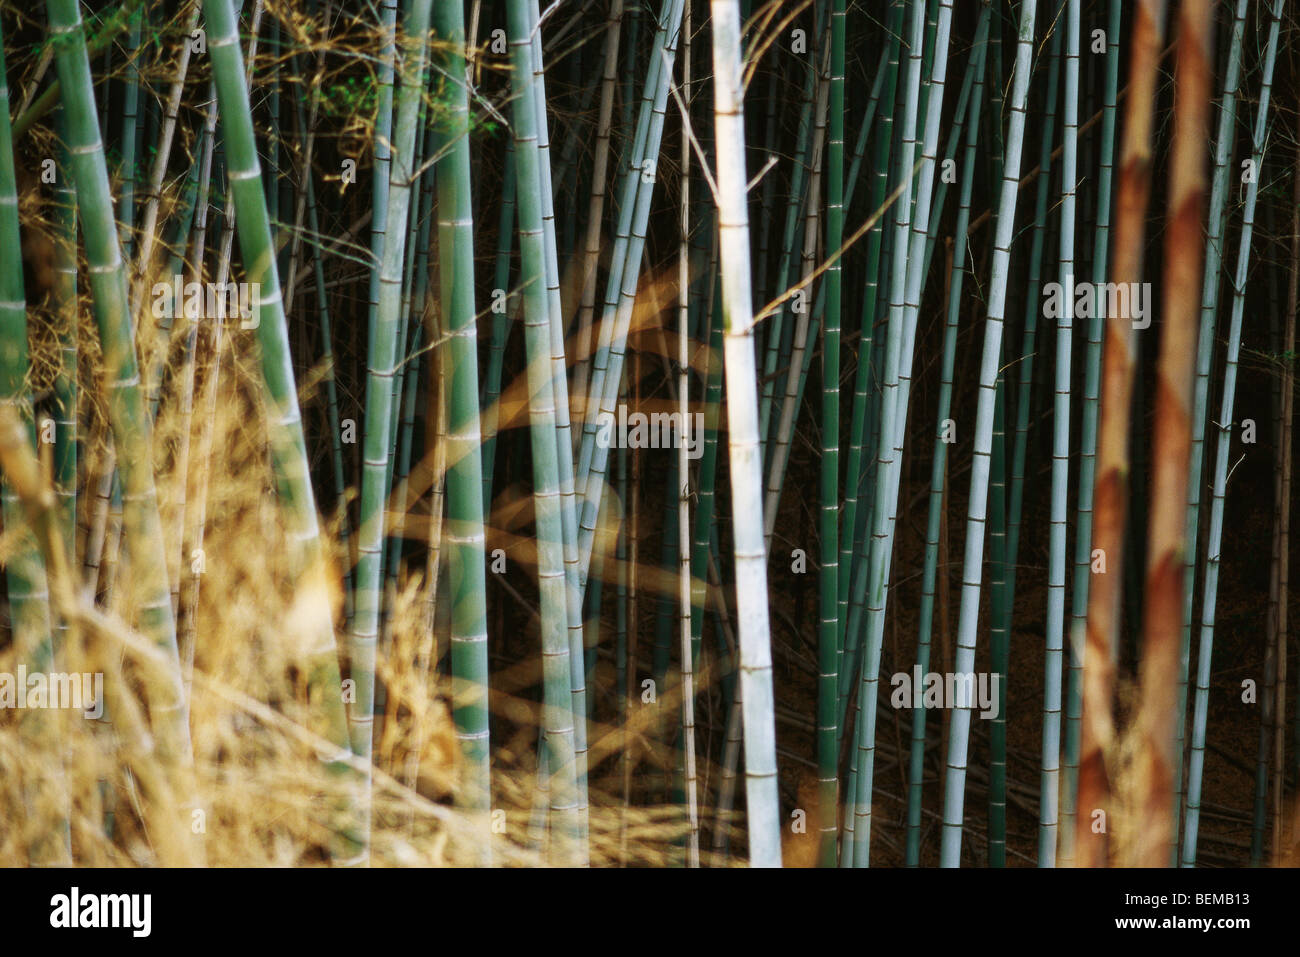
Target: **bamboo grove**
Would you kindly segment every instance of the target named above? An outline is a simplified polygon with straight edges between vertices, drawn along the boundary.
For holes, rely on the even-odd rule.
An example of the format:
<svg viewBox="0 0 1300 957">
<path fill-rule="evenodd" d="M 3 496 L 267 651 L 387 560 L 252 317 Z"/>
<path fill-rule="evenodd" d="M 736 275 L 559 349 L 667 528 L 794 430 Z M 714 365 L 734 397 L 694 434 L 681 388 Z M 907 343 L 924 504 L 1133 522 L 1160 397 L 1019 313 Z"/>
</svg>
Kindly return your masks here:
<svg viewBox="0 0 1300 957">
<path fill-rule="evenodd" d="M 1002 866 L 1262 865 L 1296 860 L 1300 715 L 1289 569 L 1300 213 L 1297 16 L 1285 0 L 372 0 L 54 0 L 27 5 L 0 2 L 0 415 L 4 591 L 0 657 L 0 860 L 7 864 Z M 53 702 L 59 675 L 103 679 L 84 716 Z"/>
</svg>

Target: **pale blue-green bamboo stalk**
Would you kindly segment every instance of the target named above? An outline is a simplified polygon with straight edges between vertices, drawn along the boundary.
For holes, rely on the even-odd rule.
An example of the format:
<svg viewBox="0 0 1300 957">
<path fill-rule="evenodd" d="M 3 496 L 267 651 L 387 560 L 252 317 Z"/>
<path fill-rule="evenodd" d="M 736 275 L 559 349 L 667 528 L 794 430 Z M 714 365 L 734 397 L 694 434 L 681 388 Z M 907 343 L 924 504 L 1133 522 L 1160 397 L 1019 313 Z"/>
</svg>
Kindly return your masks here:
<svg viewBox="0 0 1300 957">
<path fill-rule="evenodd" d="M 1171 850 L 1171 865 L 1177 865 L 1183 794 L 1183 762 L 1185 747 L 1187 699 L 1201 507 L 1207 408 L 1209 404 L 1209 383 L 1216 329 L 1226 226 L 1229 173 L 1235 139 L 1236 104 L 1242 66 L 1242 47 L 1247 9 L 1246 0 L 1237 1 L 1228 44 L 1228 59 L 1220 105 L 1208 219 L 1200 325 L 1198 331 L 1196 374 L 1193 395 L 1187 513 L 1185 526 L 1186 552 L 1184 571 L 1184 607 L 1175 749 L 1175 799 L 1176 819 Z"/>
<path fill-rule="evenodd" d="M 590 365 L 591 331 L 597 283 L 597 277 L 608 175 L 613 101 L 617 78 L 619 40 L 624 9 L 624 0 L 610 0 L 605 29 L 604 63 L 592 169 L 591 196 L 589 204 L 585 242 L 575 361 L 574 393 L 578 401 L 585 403 Z M 579 407 L 580 414 L 585 417 L 585 405 Z"/>
<path fill-rule="evenodd" d="M 534 499 L 541 619 L 544 699 L 543 714 L 551 820 L 551 858 L 555 863 L 576 864 L 585 861 L 577 792 L 574 719 L 567 629 L 568 621 L 553 370 L 550 309 L 547 296 L 537 109 L 533 90 L 532 3 L 528 0 L 510 0 L 508 7 L 508 34 L 511 51 L 516 168 L 518 177 L 517 209 L 520 227 L 521 273 L 525 313 L 525 339 L 534 477 Z"/>
<path fill-rule="evenodd" d="M 452 603 L 451 661 L 452 695 L 458 736 L 466 763 L 466 789 L 461 804 L 481 812 L 484 824 L 490 823 L 486 812 L 490 806 L 487 622 L 478 372 L 474 285 L 473 233 L 468 93 L 460 78 L 465 76 L 465 32 L 462 3 L 439 3 L 433 20 L 439 42 L 435 59 L 447 81 L 444 102 L 448 104 L 444 129 L 436 141 L 440 266 L 442 310 L 449 338 L 448 427 L 447 525 L 444 531 L 448 544 Z M 486 835 L 481 863 L 488 863 Z"/>
<path fill-rule="evenodd" d="M 1102 335 L 1105 322 L 1103 310 L 1095 309 L 1088 326 L 1088 342 L 1085 358 L 1085 380 L 1080 431 L 1080 458 L 1069 659 L 1070 679 L 1067 692 L 1065 746 L 1058 858 L 1061 867 L 1073 867 L 1074 859 L 1078 774 L 1082 727 L 1082 665 L 1091 570 L 1092 516 L 1096 457 L 1098 402 L 1101 375 Z M 1103 107 L 1100 157 L 1097 182 L 1097 210 L 1092 257 L 1093 282 L 1106 281 L 1113 181 L 1119 62 L 1120 0 L 1110 0 L 1107 34 L 1106 80 Z"/>
<path fill-rule="evenodd" d="M 1074 291 L 1074 250 L 1077 176 L 1080 0 L 1066 0 L 1062 176 L 1059 261 L 1060 290 L 1056 332 L 1056 381 L 1053 414 L 1053 443 L 1050 506 L 1049 554 L 1044 695 L 1040 786 L 1038 863 L 1040 867 L 1056 866 L 1059 801 L 1063 652 L 1064 648 L 1066 549 L 1068 504 L 1070 410 Z M 1026 309 L 1037 309 L 1037 302 L 1028 302 Z"/>
<path fill-rule="evenodd" d="M 349 646 L 355 695 L 350 721 L 353 752 L 366 763 L 363 803 L 365 834 L 363 853 L 368 854 L 370 789 L 376 651 L 382 595 L 381 578 L 392 411 L 391 386 L 396 370 L 403 272 L 411 189 L 419 177 L 414 162 L 417 115 L 423 89 L 424 53 L 432 0 L 415 0 L 402 26 L 401 86 L 389 163 L 389 181 L 376 311 L 372 331 L 365 416 L 364 448 L 359 518 L 356 610 Z"/>
<path fill-rule="evenodd" d="M 48 0 L 47 9 L 64 103 L 67 143 L 84 235 L 95 312 L 108 379 L 109 412 L 119 457 L 118 463 L 126 490 L 126 517 L 137 583 L 141 631 L 163 652 L 166 669 L 150 669 L 150 709 L 160 754 L 166 763 L 188 765 L 191 755 L 186 703 L 181 678 L 151 458 L 150 428 L 139 384 L 139 373 L 131 335 L 125 271 L 97 118 L 83 25 L 76 0 Z"/>
<path fill-rule="evenodd" d="M 952 13 L 951 0 L 941 0 L 938 14 L 934 66 L 928 81 L 929 94 L 923 139 L 918 143 L 916 133 L 922 54 L 923 7 L 915 3 L 909 49 L 907 98 L 904 112 L 902 165 L 905 178 L 914 176 L 911 167 L 918 145 L 922 151 L 916 189 L 915 218 L 905 196 L 897 205 L 890 296 L 890 330 L 887 335 L 885 360 L 887 371 L 883 400 L 869 571 L 870 597 L 858 727 L 859 773 L 854 812 L 856 816 L 854 843 L 855 866 L 867 866 L 869 861 L 878 681 L 902 458 L 906 432 L 916 327 L 920 308 L 924 252 L 928 234 L 940 119 L 943 106 Z"/>
<path fill-rule="evenodd" d="M 651 56 L 630 164 L 624 170 L 620 194 L 620 218 L 613 246 L 599 339 L 585 411 L 586 416 L 576 475 L 576 487 L 582 509 L 578 543 L 581 581 L 585 585 L 609 449 L 596 438 L 600 424 L 616 413 L 624 351 L 633 313 L 671 77 L 685 0 L 665 0 Z"/>
<path fill-rule="evenodd" d="M 768 442 L 768 436 L 761 436 L 768 466 L 766 479 L 763 515 L 767 549 L 771 545 L 802 391 L 801 373 L 804 357 L 809 355 L 809 328 L 814 314 L 807 302 L 816 265 L 821 186 L 829 97 L 829 54 L 823 58 L 823 69 L 818 81 L 810 162 L 809 197 L 804 223 L 804 238 L 801 261 L 803 287 L 797 294 L 804 304 L 794 309 L 798 316 L 789 352 L 781 354 L 786 367 L 784 396 L 774 438 Z M 811 341 L 816 342 L 815 332 Z"/>
<path fill-rule="evenodd" d="M 531 24 L 533 81 L 530 88 L 537 112 L 537 143 L 546 287 L 550 320 L 551 360 L 556 419 L 557 460 L 560 480 L 570 678 L 574 729 L 575 765 L 580 836 L 580 853 L 585 864 L 588 808 L 587 787 L 587 737 L 582 596 L 579 566 L 577 520 L 572 437 L 565 343 L 565 323 L 560 289 L 544 66 L 538 0 L 528 0 Z"/>
<path fill-rule="evenodd" d="M 1254 175 L 1248 179 L 1239 246 L 1233 285 L 1232 305 L 1220 411 L 1215 426 L 1218 432 L 1209 524 L 1206 545 L 1206 568 L 1197 655 L 1197 679 L 1188 774 L 1185 832 L 1183 836 L 1182 867 L 1195 866 L 1201 799 L 1211 666 L 1218 586 L 1221 565 L 1223 524 L 1245 296 L 1260 175 L 1263 167 L 1271 92 L 1284 0 L 1275 0 L 1273 5 L 1260 94 L 1253 133 L 1251 162 Z"/>
<path fill-rule="evenodd" d="M 1003 326 L 1010 254 L 1018 192 L 1035 27 L 1036 0 L 1025 0 L 1021 13 L 1010 102 L 1010 118 L 1003 167 L 980 376 L 960 606 L 955 673 L 974 673 L 975 641 L 978 624 L 996 380 L 1001 363 Z M 941 867 L 959 867 L 963 831 L 965 778 L 972 707 L 968 704 L 953 710 L 949 731 L 946 787 L 940 857 Z"/>
<path fill-rule="evenodd" d="M 961 180 L 960 203 L 953 234 L 961 252 L 953 257 L 942 358 L 941 375 L 928 510 L 926 548 L 923 570 L 917 661 L 924 675 L 929 669 L 941 524 L 945 493 L 946 465 L 949 442 L 945 440 L 951 409 L 958 326 L 969 245 L 967 235 L 984 89 L 984 72 L 987 55 L 990 9 L 986 6 L 981 14 L 972 55 L 973 90 L 969 102 Z M 922 793 L 927 709 L 913 708 L 909 755 L 906 865 L 912 867 L 919 866 L 922 807 Z"/>
</svg>

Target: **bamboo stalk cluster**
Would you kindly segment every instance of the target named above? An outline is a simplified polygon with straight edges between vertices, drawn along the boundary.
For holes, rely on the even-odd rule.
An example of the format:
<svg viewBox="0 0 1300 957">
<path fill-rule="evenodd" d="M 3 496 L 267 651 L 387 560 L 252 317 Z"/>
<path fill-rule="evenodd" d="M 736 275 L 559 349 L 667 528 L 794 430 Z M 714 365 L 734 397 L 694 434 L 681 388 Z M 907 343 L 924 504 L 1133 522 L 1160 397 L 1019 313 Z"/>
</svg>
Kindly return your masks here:
<svg viewBox="0 0 1300 957">
<path fill-rule="evenodd" d="M 217 508 L 232 414 L 256 470 L 252 504 L 279 539 L 256 541 L 290 610 L 239 656 L 265 677 L 283 666 L 288 698 L 223 695 L 260 727 L 310 743 L 323 778 L 314 853 L 341 866 L 412 861 L 417 818 L 447 829 L 455 863 L 595 864 L 1184 866 L 1280 861 L 1293 852 L 1300 699 L 1288 743 L 1289 514 L 1300 214 L 1282 215 L 1299 127 L 1286 45 L 1296 27 L 1285 2 L 891 0 L 870 11 L 842 0 L 539 4 L 538 0 L 389 0 L 361 10 L 327 0 L 124 0 L 92 15 L 75 0 L 48 0 L 43 12 L 0 9 L 0 410 L 7 621 L 0 656 L 37 673 L 153 647 L 110 693 L 99 791 L 124 794 L 92 836 L 113 847 L 134 829 L 166 834 L 181 863 L 204 862 L 184 818 L 204 808 L 210 733 L 194 696 L 212 693 L 224 626 L 251 592 L 214 593 L 204 571 L 222 526 Z M 23 776 L 19 810 L 53 809 L 23 850 L 30 863 L 78 860 L 91 837 L 58 757 Z M 247 313 L 213 317 L 159 297 L 177 276 L 222 298 L 238 283 L 254 291 Z M 67 726 L 36 711 L 13 724 L 23 753 L 57 754 Z M 1207 767 L 1255 740 L 1248 781 L 1223 794 Z M 438 700 L 450 709 L 445 793 L 429 785 Z M 1270 534 L 1268 602 L 1249 565 Z M 1244 517 L 1256 494 L 1273 504 L 1267 522 Z"/>
</svg>

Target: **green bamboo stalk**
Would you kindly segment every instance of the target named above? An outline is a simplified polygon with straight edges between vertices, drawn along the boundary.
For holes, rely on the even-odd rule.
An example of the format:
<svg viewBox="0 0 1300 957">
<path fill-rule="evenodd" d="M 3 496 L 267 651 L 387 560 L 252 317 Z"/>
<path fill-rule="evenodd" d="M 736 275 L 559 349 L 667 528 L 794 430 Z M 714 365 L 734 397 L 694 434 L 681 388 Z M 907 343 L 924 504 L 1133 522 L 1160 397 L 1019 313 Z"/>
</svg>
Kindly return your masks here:
<svg viewBox="0 0 1300 957">
<path fill-rule="evenodd" d="M 229 0 L 204 0 L 209 52 L 218 101 L 232 203 L 239 222 L 239 243 L 249 281 L 271 292 L 257 297 L 256 326 L 270 422 L 271 456 L 277 480 L 277 488 L 291 538 L 291 560 L 302 581 L 315 586 L 324 570 L 317 516 L 290 357 L 288 334 L 264 193 L 261 186 L 242 51 L 239 47 L 237 21 Z M 309 690 L 321 725 L 320 734 L 339 750 L 321 757 L 332 774 L 344 774 L 348 741 L 346 716 L 340 682 L 332 616 L 323 602 L 310 650 Z M 356 821 L 351 805 L 335 831 L 348 834 L 333 848 L 337 860 L 353 859 L 365 845 L 368 821 Z"/>
<path fill-rule="evenodd" d="M 516 197 L 516 164 L 513 138 L 508 141 L 501 191 L 502 201 L 499 222 L 493 293 L 491 341 L 484 387 L 481 424 L 483 436 L 482 464 L 483 474 L 483 496 L 485 509 L 490 515 L 492 500 L 492 487 L 500 408 L 499 402 L 505 349 L 510 329 L 514 325 L 518 306 L 512 310 L 512 297 L 508 296 L 512 244 L 514 233 Z"/>
<path fill-rule="evenodd" d="M 882 252 L 889 240 L 883 215 L 867 234 L 866 273 L 853 403 L 850 426 L 850 448 L 847 466 L 848 485 L 851 493 L 845 503 L 845 533 L 849 546 L 849 561 L 841 557 L 839 593 L 857 601 L 858 612 L 841 607 L 838 614 L 841 621 L 840 655 L 838 688 L 840 697 L 837 736 L 842 741 L 852 690 L 857 687 L 858 630 L 849 626 L 860 618 L 866 579 L 866 561 L 859 544 L 869 521 L 870 504 L 859 513 L 857 505 L 868 469 L 867 458 L 874 467 L 874 457 L 863 453 L 872 446 L 866 434 L 873 426 L 875 415 L 868 415 L 868 404 L 874 404 L 876 391 L 870 388 L 876 353 L 874 349 L 878 281 Z M 873 212 L 882 208 L 887 192 L 893 136 L 893 118 L 898 82 L 903 10 L 901 1 L 891 4 L 887 58 L 882 67 L 886 73 L 885 88 L 881 98 L 881 122 L 875 150 L 869 207 Z M 846 828 L 851 815 L 846 814 Z"/>
<path fill-rule="evenodd" d="M 421 99 L 431 0 L 415 0 L 402 25 L 401 82 L 394 134 L 389 150 L 389 179 L 377 302 L 371 333 L 359 520 L 356 611 L 349 643 L 352 676 L 357 690 L 350 716 L 352 751 L 366 763 L 363 803 L 366 824 L 363 854 L 368 853 L 370 780 L 375 684 L 375 662 L 382 594 L 382 560 L 387 499 L 390 435 L 393 429 L 392 382 L 397 369 L 403 269 L 411 191 L 420 176 L 414 164 L 417 113 Z"/>
<path fill-rule="evenodd" d="M 65 555 L 70 567 L 76 567 L 78 468 L 77 432 L 78 379 L 78 296 L 77 199 L 67 147 L 66 124 L 62 108 L 56 110 L 56 126 L 59 135 L 58 174 L 55 191 L 59 234 L 55 249 L 55 301 L 58 305 L 60 363 L 55 382 L 55 409 L 56 437 L 54 463 L 54 479 L 55 493 L 59 501 Z M 56 625 L 56 648 L 66 635 L 67 622 L 61 618 Z"/>
<path fill-rule="evenodd" d="M 1007 444 L 1006 437 L 1007 375 L 1003 370 L 998 376 L 995 401 L 990 472 L 989 519 L 990 613 L 993 620 L 1009 618 L 1008 608 L 1010 597 L 1006 584 L 1008 573 L 1007 537 Z M 992 717 L 990 728 L 988 858 L 990 867 L 1002 868 L 1006 866 L 1006 765 L 1005 676 L 1009 669 L 1009 635 L 990 628 L 990 682 L 995 674 L 1002 690 L 998 697 L 998 710 Z"/>
<path fill-rule="evenodd" d="M 150 426 L 145 411 L 130 326 L 124 270 L 95 104 L 84 31 L 76 0 L 48 0 L 47 9 L 64 103 L 67 140 L 86 248 L 94 307 L 108 379 L 109 409 L 124 487 L 125 515 L 139 597 L 140 629 L 164 654 L 168 670 L 150 672 L 150 710 L 161 758 L 170 767 L 189 765 L 192 756 L 168 584 L 162 532 L 150 458 Z"/>
<path fill-rule="evenodd" d="M 436 143 L 441 293 L 443 314 L 448 325 L 450 359 L 447 498 L 450 583 L 452 598 L 451 670 L 454 715 L 467 767 L 464 806 L 486 813 L 490 806 L 487 625 L 480 422 L 474 287 L 473 234 L 468 95 L 460 78 L 465 75 L 465 32 L 462 3 L 438 3 L 433 22 L 438 43 L 433 61 L 448 81 L 444 94 L 448 109 Z M 478 859 L 487 863 L 486 853 Z"/>
<path fill-rule="evenodd" d="M 576 500 L 565 338 L 566 326 L 560 289 L 555 224 L 554 191 L 551 167 L 545 77 L 538 0 L 530 0 L 530 27 L 533 79 L 530 89 L 537 109 L 537 148 L 548 308 L 550 317 L 551 356 L 556 422 L 557 461 L 559 469 L 561 514 L 564 550 L 567 627 L 574 736 L 581 862 L 586 863 L 586 847 L 588 804 L 587 791 L 587 741 L 581 571 L 579 562 Z"/>
<path fill-rule="evenodd" d="M 817 71 L 809 69 L 806 73 L 796 144 L 779 265 L 775 274 L 774 291 L 785 290 L 789 280 L 797 227 L 809 192 L 804 182 L 805 176 L 812 166 L 810 156 Z M 778 362 L 782 346 L 791 333 L 785 322 L 786 309 L 783 305 L 766 321 L 766 344 L 759 412 L 760 420 L 760 439 L 767 459 L 767 439 L 776 387 Z"/>
<path fill-rule="evenodd" d="M 819 857 L 820 866 L 832 867 L 836 865 L 838 785 L 838 684 L 839 540 L 840 332 L 842 289 L 842 259 L 836 259 L 826 274 L 827 305 L 823 333 L 822 386 L 823 390 L 820 525 L 821 567 L 819 571 L 820 583 L 819 674 L 817 715 L 820 794 L 819 830 L 821 835 Z M 837 251 L 843 242 L 844 198 L 844 142 L 846 10 L 845 0 L 833 0 L 831 18 L 830 126 L 826 249 Z"/>
<path fill-rule="evenodd" d="M 543 718 L 553 832 L 550 857 L 555 863 L 574 864 L 584 860 L 577 790 L 574 717 L 567 631 L 568 623 L 561 502 L 549 304 L 547 296 L 536 100 L 532 88 L 534 80 L 531 3 L 527 0 L 511 0 L 508 6 L 508 33 L 513 71 L 515 151 L 518 180 L 517 211 L 519 219 L 528 385 L 534 479 L 534 499 L 542 634 L 544 699 Z"/>
<path fill-rule="evenodd" d="M 137 157 L 141 128 L 139 121 L 140 101 L 140 49 L 141 26 L 145 8 L 134 10 L 130 18 L 125 46 L 126 62 L 126 77 L 124 82 L 120 150 L 121 159 L 117 171 L 120 178 L 118 202 L 118 229 L 124 257 L 130 259 L 134 243 L 135 205 L 135 185 L 140 178 Z"/>
<path fill-rule="evenodd" d="M 56 655 L 45 564 L 11 481 L 6 477 L 0 485 L 5 530 L 18 537 L 18 545 L 6 561 L 5 576 L 14 648 L 19 662 L 32 673 L 49 674 L 55 670 Z M 38 759 L 21 769 L 23 797 L 33 815 L 49 823 L 28 842 L 29 863 L 38 867 L 71 863 L 68 801 L 61 768 L 57 716 L 36 708 L 21 714 L 18 731 L 24 746 L 45 756 L 51 766 Z M 27 312 L 23 272 L 12 265 L 0 271 L 0 405 L 22 423 L 25 442 L 34 453 L 36 445 L 32 400 L 28 383 L 29 366 Z M 21 248 L 17 185 L 8 108 L 9 99 L 2 33 L 0 29 L 0 249 L 15 251 Z M 75 272 L 71 307 L 75 317 Z"/>
</svg>

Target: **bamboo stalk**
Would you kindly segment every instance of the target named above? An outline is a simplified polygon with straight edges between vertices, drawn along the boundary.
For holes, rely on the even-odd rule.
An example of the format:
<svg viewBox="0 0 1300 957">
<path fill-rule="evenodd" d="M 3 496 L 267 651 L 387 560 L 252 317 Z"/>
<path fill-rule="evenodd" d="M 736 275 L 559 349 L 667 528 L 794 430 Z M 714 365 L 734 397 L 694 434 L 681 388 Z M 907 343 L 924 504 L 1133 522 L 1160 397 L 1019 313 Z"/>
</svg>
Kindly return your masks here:
<svg viewBox="0 0 1300 957">
<path fill-rule="evenodd" d="M 737 0 L 711 0 L 717 166 L 717 195 L 723 312 L 730 472 L 734 514 L 753 516 L 761 509 L 761 461 L 759 457 L 756 378 L 753 345 L 748 216 L 746 193 L 740 11 Z M 735 568 L 740 647 L 740 685 L 742 690 L 750 866 L 772 867 L 781 865 L 773 710 L 773 692 L 767 598 L 766 552 L 760 526 L 752 522 L 738 522 L 735 527 Z"/>
<path fill-rule="evenodd" d="M 1006 300 L 1007 276 L 1016 207 L 1036 11 L 1036 0 L 1026 0 L 1021 11 L 1010 102 L 1010 119 L 1004 159 L 987 316 L 980 371 L 978 403 L 960 606 L 955 673 L 974 672 L 975 635 L 979 614 L 980 593 L 996 381 L 1001 362 L 1001 343 Z M 940 859 L 942 867 L 960 866 L 965 781 L 971 712 L 970 705 L 954 708 L 949 727 L 948 752 Z"/>
<path fill-rule="evenodd" d="M 1093 554 L 1106 570 L 1090 584 L 1083 666 L 1083 699 L 1076 830 L 1077 864 L 1089 867 L 1106 866 L 1108 849 L 1106 815 L 1110 814 L 1110 774 L 1106 764 L 1114 733 L 1112 703 L 1122 592 L 1123 554 L 1128 468 L 1128 440 L 1134 357 L 1132 316 L 1107 315 L 1104 341 L 1092 535 Z M 1149 201 L 1154 100 L 1165 17 L 1165 0 L 1142 0 L 1134 23 L 1130 67 L 1130 89 L 1122 147 L 1110 281 L 1127 284 L 1141 281 L 1146 209 Z"/>
</svg>

